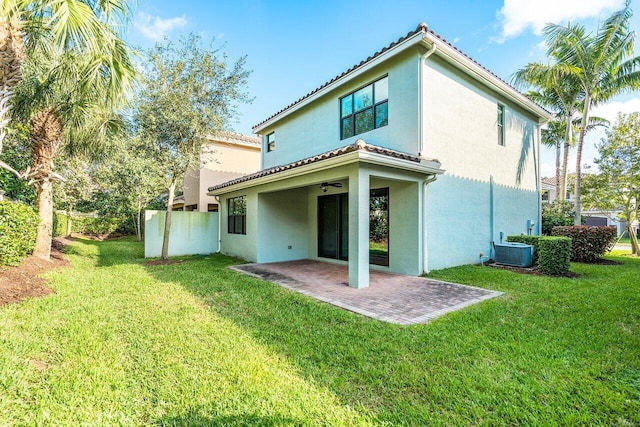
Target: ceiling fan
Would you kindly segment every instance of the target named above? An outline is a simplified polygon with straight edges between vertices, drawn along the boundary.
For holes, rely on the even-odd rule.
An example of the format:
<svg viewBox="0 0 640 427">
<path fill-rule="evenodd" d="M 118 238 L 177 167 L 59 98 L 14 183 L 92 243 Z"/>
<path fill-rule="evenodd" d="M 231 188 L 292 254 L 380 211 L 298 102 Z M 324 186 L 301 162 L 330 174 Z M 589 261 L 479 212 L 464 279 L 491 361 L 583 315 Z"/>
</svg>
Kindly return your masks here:
<svg viewBox="0 0 640 427">
<path fill-rule="evenodd" d="M 329 187 L 342 188 L 342 183 L 338 182 L 332 183 L 326 182 L 322 182 L 324 183 L 321 183 L 319 188 L 324 192 L 326 193 Z"/>
</svg>

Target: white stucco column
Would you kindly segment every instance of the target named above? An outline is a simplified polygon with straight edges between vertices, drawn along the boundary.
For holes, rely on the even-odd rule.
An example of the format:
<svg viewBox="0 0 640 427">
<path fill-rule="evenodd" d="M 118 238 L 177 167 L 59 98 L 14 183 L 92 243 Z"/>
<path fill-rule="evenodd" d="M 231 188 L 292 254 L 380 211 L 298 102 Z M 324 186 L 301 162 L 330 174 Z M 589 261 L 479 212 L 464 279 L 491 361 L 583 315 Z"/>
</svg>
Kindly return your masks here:
<svg viewBox="0 0 640 427">
<path fill-rule="evenodd" d="M 369 205 L 370 193 L 369 172 L 358 165 L 357 168 L 349 177 L 349 286 L 356 288 L 365 288 L 369 286 Z"/>
</svg>

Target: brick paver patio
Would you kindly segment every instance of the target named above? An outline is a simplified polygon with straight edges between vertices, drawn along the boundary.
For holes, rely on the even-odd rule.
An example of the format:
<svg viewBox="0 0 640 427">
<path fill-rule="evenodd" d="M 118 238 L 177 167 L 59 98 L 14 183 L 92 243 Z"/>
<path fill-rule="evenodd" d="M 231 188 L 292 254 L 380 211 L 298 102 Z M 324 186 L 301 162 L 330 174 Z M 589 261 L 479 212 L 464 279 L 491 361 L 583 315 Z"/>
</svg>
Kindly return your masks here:
<svg viewBox="0 0 640 427">
<path fill-rule="evenodd" d="M 348 268 L 344 265 L 308 260 L 288 262 L 238 265 L 231 268 L 237 271 L 277 283 L 284 287 L 359 314 L 381 320 L 404 325 L 424 323 L 444 314 L 493 297 L 500 296 L 500 292 L 463 285 L 422 278 L 371 270 L 370 275 L 370 288 L 356 289 L 348 286 Z"/>
</svg>

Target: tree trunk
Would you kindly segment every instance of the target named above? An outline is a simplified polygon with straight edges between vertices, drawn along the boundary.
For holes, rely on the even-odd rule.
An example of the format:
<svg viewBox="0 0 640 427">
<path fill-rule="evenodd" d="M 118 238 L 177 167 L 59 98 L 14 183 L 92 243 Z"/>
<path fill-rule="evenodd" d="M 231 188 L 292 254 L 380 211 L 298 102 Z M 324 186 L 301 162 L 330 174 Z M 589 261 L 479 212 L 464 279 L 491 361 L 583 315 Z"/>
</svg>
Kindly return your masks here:
<svg viewBox="0 0 640 427">
<path fill-rule="evenodd" d="M 626 229 L 628 234 L 630 238 L 631 246 L 631 251 L 632 255 L 640 256 L 640 244 L 638 240 L 637 234 L 632 231 L 630 220 L 629 222 L 628 220 Z"/>
<path fill-rule="evenodd" d="M 41 110 L 30 120 L 30 142 L 32 150 L 34 174 L 33 178 L 36 188 L 36 203 L 40 217 L 40 223 L 37 229 L 36 244 L 34 255 L 49 260 L 52 240 L 53 206 L 53 185 L 51 179 L 51 175 L 53 171 L 53 161 L 62 138 L 63 128 L 59 119 L 52 110 Z"/>
<path fill-rule="evenodd" d="M 560 140 L 556 140 L 556 159 L 555 182 L 555 190 L 556 198 L 558 198 L 560 194 L 560 187 L 561 189 L 560 180 L 560 165 L 561 159 L 560 161 L 561 151 L 561 144 Z"/>
<path fill-rule="evenodd" d="M 9 122 L 10 101 L 13 96 L 15 89 L 22 78 L 22 64 L 26 57 L 23 39 L 24 33 L 21 31 L 18 19 L 7 19 L 3 16 L 0 20 L 0 153 L 2 153 L 3 141 L 6 135 L 6 127 Z"/>
<path fill-rule="evenodd" d="M 72 232 L 72 213 L 73 207 L 71 206 L 69 206 L 67 210 L 67 220 L 66 233 L 66 237 L 70 237 Z"/>
<path fill-rule="evenodd" d="M 137 212 L 136 217 L 136 235 L 137 241 L 141 241 L 142 239 L 141 222 L 141 218 L 142 206 L 141 202 L 138 202 Z"/>
<path fill-rule="evenodd" d="M 48 178 L 36 183 L 36 204 L 38 211 L 40 220 L 36 234 L 36 241 L 33 255 L 46 260 L 50 260 L 51 247 L 52 241 L 53 207 L 53 182 Z"/>
<path fill-rule="evenodd" d="M 578 226 L 582 224 L 581 197 L 581 163 L 584 140 L 587 128 L 589 113 L 589 109 L 591 100 L 589 95 L 587 94 L 584 100 L 584 108 L 581 126 L 578 140 L 576 156 L 575 198 L 575 212 L 574 225 Z"/>
<path fill-rule="evenodd" d="M 560 192 L 557 197 L 558 198 L 563 201 L 566 200 L 566 195 L 568 180 L 568 159 L 571 146 L 572 137 L 572 122 L 571 117 L 568 117 L 564 147 L 562 167 L 561 185 Z"/>
<path fill-rule="evenodd" d="M 175 180 L 171 182 L 169 189 L 169 193 L 167 201 L 167 209 L 165 219 L 165 223 L 163 241 L 161 257 L 164 261 L 168 259 L 168 252 L 170 229 L 171 223 L 172 207 L 173 203 L 176 184 Z"/>
</svg>

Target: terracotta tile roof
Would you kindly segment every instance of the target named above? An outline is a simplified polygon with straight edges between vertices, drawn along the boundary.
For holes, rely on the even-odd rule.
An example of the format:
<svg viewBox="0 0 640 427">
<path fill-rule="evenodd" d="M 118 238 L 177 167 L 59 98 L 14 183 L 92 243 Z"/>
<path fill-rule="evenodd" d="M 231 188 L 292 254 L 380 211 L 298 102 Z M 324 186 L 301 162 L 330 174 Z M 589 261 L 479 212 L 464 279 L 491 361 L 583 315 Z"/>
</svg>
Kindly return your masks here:
<svg viewBox="0 0 640 427">
<path fill-rule="evenodd" d="M 216 141 L 229 142 L 241 142 L 252 145 L 261 146 L 262 141 L 261 138 L 255 135 L 249 135 L 233 132 L 228 131 L 225 131 L 209 136 L 209 138 Z"/>
<path fill-rule="evenodd" d="M 440 163 L 437 159 L 426 159 L 389 149 L 368 144 L 360 138 L 353 144 L 349 145 L 330 151 L 326 152 L 291 163 L 262 170 L 252 174 L 246 175 L 224 183 L 219 184 L 208 188 L 208 191 L 213 191 L 237 184 L 299 167 L 360 150 L 384 155 L 390 157 L 409 161 L 419 163 L 424 160 Z"/>
<path fill-rule="evenodd" d="M 541 182 L 544 184 L 550 185 L 551 186 L 555 186 L 556 184 L 556 179 L 555 177 L 552 177 L 548 178 L 542 178 Z"/>
<path fill-rule="evenodd" d="M 465 58 L 469 60 L 496 79 L 506 85 L 515 92 L 530 100 L 526 95 L 522 93 L 510 84 L 469 56 L 432 30 L 429 30 L 425 22 L 419 24 L 415 30 L 408 33 L 402 37 L 383 48 L 359 63 L 333 78 L 319 87 L 308 93 L 300 98 L 259 123 L 253 126 L 253 130 L 257 128 L 293 107 L 341 78 L 366 65 L 386 52 L 410 38 L 420 33 L 425 35 L 429 34 L 452 49 Z"/>
</svg>

